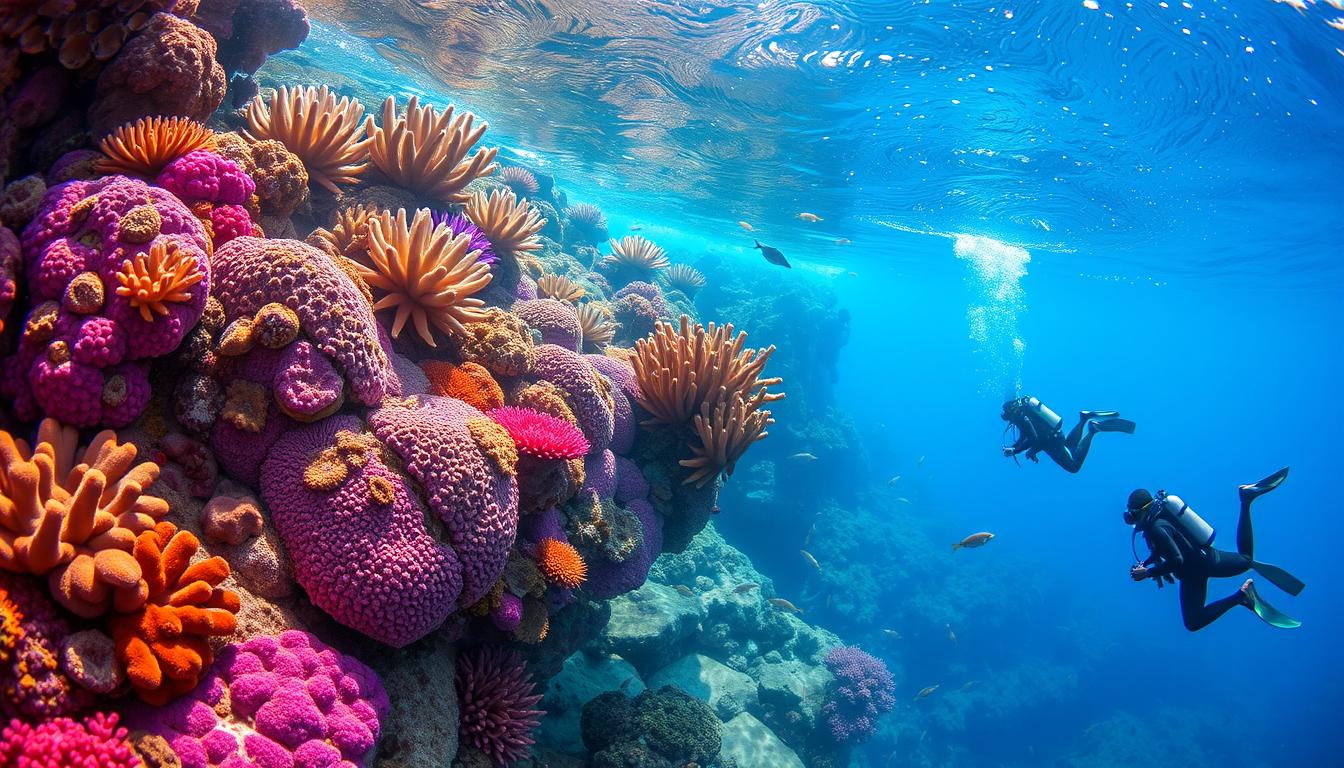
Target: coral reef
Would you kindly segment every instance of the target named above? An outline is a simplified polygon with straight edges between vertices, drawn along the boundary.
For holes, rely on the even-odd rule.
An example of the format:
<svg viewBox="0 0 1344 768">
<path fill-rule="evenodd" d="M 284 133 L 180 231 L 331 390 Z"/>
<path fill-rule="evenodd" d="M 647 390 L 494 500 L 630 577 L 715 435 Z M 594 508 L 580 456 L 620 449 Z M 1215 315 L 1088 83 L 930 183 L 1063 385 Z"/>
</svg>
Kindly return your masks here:
<svg viewBox="0 0 1344 768">
<path fill-rule="evenodd" d="M 657 272 L 670 266 L 664 250 L 651 241 L 640 236 L 627 236 L 620 239 L 610 241 L 611 253 L 600 262 L 599 267 L 602 271 L 622 283 L 638 280 L 647 280 Z"/>
<path fill-rule="evenodd" d="M 565 228 L 566 240 L 587 245 L 595 245 L 608 239 L 607 221 L 604 214 L 598 207 L 589 203 L 578 203 L 565 209 L 566 226 Z"/>
<path fill-rule="evenodd" d="M 583 558 L 571 544 L 560 539 L 545 538 L 536 545 L 536 555 L 539 568 L 548 581 L 558 586 L 568 589 L 577 588 L 584 583 L 587 576 L 587 566 Z"/>
<path fill-rule="evenodd" d="M 535 299 L 516 302 L 511 310 L 532 328 L 541 334 L 542 343 L 557 345 L 573 351 L 579 351 L 583 334 L 580 320 L 573 307 L 565 302 L 553 299 Z"/>
<path fill-rule="evenodd" d="M 194 151 L 211 148 L 214 142 L 214 133 L 203 125 L 188 118 L 153 115 L 119 127 L 101 140 L 99 146 L 102 155 L 94 165 L 99 173 L 110 175 L 120 173 L 150 179 L 156 178 L 169 163 Z"/>
<path fill-rule="evenodd" d="M 519 452 L 536 458 L 565 460 L 582 458 L 589 450 L 589 444 L 578 427 L 560 418 L 544 412 L 522 407 L 502 407 L 490 411 L 489 416 L 502 426 L 513 440 Z"/>
<path fill-rule="evenodd" d="M 581 725 L 584 744 L 593 752 L 593 765 L 606 768 L 630 765 L 654 766 L 662 768 L 692 764 L 708 764 L 718 756 L 721 748 L 721 723 L 707 705 L 675 687 L 666 686 L 656 691 L 646 690 L 630 701 L 621 691 L 606 692 L 584 705 Z"/>
<path fill-rule="evenodd" d="M 458 659 L 454 681 L 460 701 L 462 741 L 484 754 L 494 766 L 504 766 L 524 757 L 533 743 L 532 734 L 544 713 L 534 708 L 543 696 L 534 692 L 533 683 L 521 658 L 514 652 L 491 646 L 463 652 Z"/>
<path fill-rule="evenodd" d="M 512 191 L 496 189 L 488 193 L 477 191 L 470 194 L 465 203 L 465 211 L 468 218 L 480 228 L 497 252 L 513 254 L 540 250 L 542 246 L 537 236 L 546 222 L 534 206 L 529 205 L 526 199 L 518 199 Z"/>
<path fill-rule="evenodd" d="M 483 366 L 472 362 L 465 362 L 460 365 L 434 360 L 426 360 L 419 365 L 429 379 L 429 392 L 432 394 L 457 398 L 484 412 L 489 412 L 504 406 L 504 394 L 499 384 Z"/>
<path fill-rule="evenodd" d="M 325 86 L 294 89 L 282 85 L 269 106 L 259 94 L 250 103 L 247 110 L 248 135 L 255 140 L 277 140 L 301 160 L 311 180 L 334 195 L 339 194 L 338 185 L 352 185 L 367 166 L 370 139 L 365 136 L 364 106 L 350 97 L 339 98 Z"/>
<path fill-rule="evenodd" d="M 21 575 L 0 571 L 0 714 L 36 721 L 74 714 L 91 703 L 92 696 L 73 682 L 61 666 L 61 645 L 71 635 L 68 624 L 39 584 Z"/>
<path fill-rule="evenodd" d="M 681 291 L 688 296 L 692 296 L 706 285 L 706 278 L 700 271 L 688 265 L 676 263 L 663 272 L 662 276 L 665 281 L 672 289 Z"/>
<path fill-rule="evenodd" d="M 552 274 L 546 274 L 537 280 L 538 293 L 546 298 L 569 302 L 576 302 L 585 295 L 585 289 L 571 280 L 563 276 Z"/>
<path fill-rule="evenodd" d="M 836 678 L 822 711 L 832 737 L 838 744 L 856 744 L 869 740 L 876 732 L 876 719 L 894 707 L 894 679 L 883 662 L 858 648 L 850 646 L 837 646 L 826 655 L 825 664 Z"/>
<path fill-rule="evenodd" d="M 80 721 L 62 717 L 35 724 L 14 719 L 0 733 L 0 765 L 28 768 L 68 768 L 74 766 L 97 766 L 101 768 L 142 768 L 143 762 L 128 742 L 128 730 L 118 725 L 118 714 L 97 713 Z"/>
</svg>

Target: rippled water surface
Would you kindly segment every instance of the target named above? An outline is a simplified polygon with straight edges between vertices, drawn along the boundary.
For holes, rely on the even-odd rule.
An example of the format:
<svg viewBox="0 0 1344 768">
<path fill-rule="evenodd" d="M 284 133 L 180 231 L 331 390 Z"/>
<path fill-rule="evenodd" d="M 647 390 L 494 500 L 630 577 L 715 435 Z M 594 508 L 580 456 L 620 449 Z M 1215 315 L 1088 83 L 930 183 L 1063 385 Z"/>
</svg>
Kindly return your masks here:
<svg viewBox="0 0 1344 768">
<path fill-rule="evenodd" d="M 968 232 L 1095 259 L 1138 272 L 1259 275 L 1309 270 L 1337 282 L 1344 272 L 1326 247 L 1344 235 L 1331 198 L 1344 164 L 1338 149 L 1344 125 L 1344 11 L 1331 2 L 1018 2 L 597 2 L 361 2 L 318 0 L 314 17 L 371 41 L 376 54 L 427 88 L 468 104 L 491 120 L 493 133 L 568 177 L 589 179 L 606 204 L 679 217 L 684 227 L 731 235 L 738 219 L 786 240 L 809 243 L 820 260 L 842 260 L 832 241 L 882 238 L 880 225 L 922 232 Z M 332 49 L 340 34 L 320 29 L 308 49 Z M 804 229 L 792 217 L 803 210 L 825 221 Z"/>
</svg>

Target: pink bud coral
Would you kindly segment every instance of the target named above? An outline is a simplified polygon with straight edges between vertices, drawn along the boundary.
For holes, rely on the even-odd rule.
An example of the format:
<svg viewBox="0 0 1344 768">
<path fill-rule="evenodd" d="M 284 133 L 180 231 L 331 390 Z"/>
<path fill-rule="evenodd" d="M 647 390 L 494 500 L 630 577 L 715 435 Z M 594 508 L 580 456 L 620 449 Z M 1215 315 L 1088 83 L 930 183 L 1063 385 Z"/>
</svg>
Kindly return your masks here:
<svg viewBox="0 0 1344 768">
<path fill-rule="evenodd" d="M 509 433 L 521 453 L 544 459 L 573 459 L 583 457 L 589 450 L 589 443 L 577 426 L 549 414 L 528 408 L 516 407 L 504 407 L 492 410 L 489 415 Z"/>
<path fill-rule="evenodd" d="M 101 768 L 143 768 L 143 762 L 127 743 L 127 730 L 118 726 L 118 715 L 98 713 L 79 722 L 68 718 L 58 718 L 35 726 L 15 719 L 0 733 L 0 765 L 27 768 L 69 768 L 73 766 L 97 766 Z"/>
</svg>

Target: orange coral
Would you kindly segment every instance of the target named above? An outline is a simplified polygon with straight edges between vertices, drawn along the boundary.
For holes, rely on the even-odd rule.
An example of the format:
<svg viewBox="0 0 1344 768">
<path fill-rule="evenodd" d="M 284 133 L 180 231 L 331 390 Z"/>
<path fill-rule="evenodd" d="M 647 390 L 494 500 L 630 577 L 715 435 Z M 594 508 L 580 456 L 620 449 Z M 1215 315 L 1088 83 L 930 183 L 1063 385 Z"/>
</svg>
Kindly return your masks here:
<svg viewBox="0 0 1344 768">
<path fill-rule="evenodd" d="M 536 556 L 537 562 L 545 578 L 551 583 L 570 589 L 579 587 L 587 577 L 587 566 L 579 552 L 567 542 L 557 539 L 544 539 L 537 545 Z"/>
<path fill-rule="evenodd" d="M 95 170 L 102 174 L 125 174 L 153 179 L 172 161 L 195 150 L 213 147 L 214 132 L 199 123 L 187 118 L 152 116 L 119 127 L 100 142 L 99 148 L 103 155 L 96 163 Z"/>
<path fill-rule="evenodd" d="M 132 466 L 138 449 L 132 444 L 118 444 L 114 431 L 100 432 L 83 452 L 78 451 L 78 431 L 47 418 L 39 426 L 37 446 L 33 449 L 7 432 L 0 431 L 0 570 L 48 576 L 54 598 L 72 613 L 89 619 L 112 609 L 133 611 L 145 602 L 149 590 L 131 553 L 137 535 L 152 528 L 170 509 L 165 500 L 142 493 L 158 479 L 159 466 L 151 461 Z"/>
<path fill-rule="evenodd" d="M 137 254 L 134 262 L 125 259 L 116 276 L 121 285 L 115 290 L 118 296 L 128 297 L 131 307 L 138 308 L 143 321 L 152 322 L 155 314 L 168 315 L 166 304 L 190 301 L 193 295 L 186 290 L 204 279 L 204 273 L 195 257 L 186 254 L 175 242 L 160 240 L 152 244 L 147 254 Z"/>
<path fill-rule="evenodd" d="M 487 123 L 474 128 L 475 116 L 469 112 L 456 113 L 452 105 L 442 112 L 429 105 L 420 106 L 417 97 L 411 96 L 404 114 L 397 116 L 395 99 L 389 96 L 383 105 L 382 125 L 376 128 L 371 117 L 367 119 L 366 130 L 370 137 L 369 154 L 374 164 L 397 186 L 445 203 L 465 202 L 464 187 L 476 178 L 490 175 L 497 167 L 493 162 L 497 148 L 479 149 L 468 159 L 467 154 L 485 133 Z"/>
<path fill-rule="evenodd" d="M 712 407 L 708 401 L 701 406 L 701 412 L 693 418 L 694 430 L 700 441 L 699 445 L 691 444 L 694 458 L 679 461 L 681 465 L 694 471 L 682 482 L 702 487 L 720 474 L 731 475 L 738 460 L 753 443 L 769 435 L 765 428 L 774 423 L 769 410 L 760 409 L 760 405 L 768 395 L 763 387 L 750 399 L 744 399 L 740 393 L 734 393 L 729 401 L 720 401 Z"/>
<path fill-rule="evenodd" d="M 356 100 L 345 96 L 339 99 L 325 85 L 320 88 L 296 88 L 280 87 L 269 107 L 259 94 L 249 103 L 246 116 L 248 123 L 247 136 L 259 140 L 277 140 L 302 161 L 310 179 L 333 194 L 340 194 L 337 185 L 352 185 L 367 166 L 369 139 L 365 137 L 364 106 Z"/>
<path fill-rule="evenodd" d="M 429 379 L 431 392 L 437 395 L 453 397 L 464 401 L 482 411 L 486 412 L 504 406 L 504 396 L 501 387 L 484 367 L 476 363 L 468 362 L 457 365 L 441 361 L 428 360 L 421 363 L 421 368 Z"/>
<path fill-rule="evenodd" d="M 465 214 L 485 235 L 495 249 L 500 252 L 515 253 L 540 250 L 542 246 L 537 236 L 547 222 L 525 199 L 519 200 L 512 191 L 496 189 L 487 194 L 477 191 L 470 194 L 465 206 Z"/>
<path fill-rule="evenodd" d="M 208 637 L 231 635 L 236 627 L 235 615 L 241 605 L 237 594 L 218 586 L 229 576 L 229 565 L 218 555 L 191 564 L 201 542 L 189 531 L 180 531 L 165 521 L 136 539 L 134 553 L 150 589 L 146 605 L 132 613 L 115 615 L 108 621 L 118 658 L 125 666 L 129 680 L 141 699 L 156 706 L 192 689 L 214 660 Z"/>
</svg>

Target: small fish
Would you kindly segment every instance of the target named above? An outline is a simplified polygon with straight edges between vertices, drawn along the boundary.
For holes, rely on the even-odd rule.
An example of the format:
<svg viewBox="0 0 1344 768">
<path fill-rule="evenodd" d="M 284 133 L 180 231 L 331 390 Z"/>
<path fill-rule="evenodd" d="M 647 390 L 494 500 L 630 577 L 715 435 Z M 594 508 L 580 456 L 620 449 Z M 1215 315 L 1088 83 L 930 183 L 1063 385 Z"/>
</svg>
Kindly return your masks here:
<svg viewBox="0 0 1344 768">
<path fill-rule="evenodd" d="M 679 584 L 674 587 L 676 591 L 680 594 L 684 596 L 690 597 L 694 597 L 695 593 L 686 585 Z"/>
<path fill-rule="evenodd" d="M 761 250 L 764 257 L 769 263 L 786 268 L 791 268 L 789 263 L 783 254 L 776 248 L 766 245 L 759 244 L 759 241 L 755 241 L 755 248 Z"/>
<path fill-rule="evenodd" d="M 914 699 L 916 701 L 923 698 L 926 698 L 937 690 L 940 686 L 936 684 L 924 688 L 920 690 Z"/>
<path fill-rule="evenodd" d="M 810 544 L 810 540 L 815 531 L 816 526 L 814 522 L 810 527 L 804 541 L 803 546 L 806 547 Z"/>
<path fill-rule="evenodd" d="M 883 634 L 892 639 L 897 640 L 902 639 L 902 635 L 897 631 L 893 629 L 882 629 Z"/>
<path fill-rule="evenodd" d="M 901 480 L 901 475 L 897 474 L 890 478 L 887 482 L 887 486 L 892 487 Z"/>
<path fill-rule="evenodd" d="M 792 455 L 790 458 L 794 460 L 806 461 L 809 462 L 818 460 L 818 457 L 811 453 L 807 452 L 801 452 Z"/>
<path fill-rule="evenodd" d="M 760 586 L 755 583 L 743 583 L 734 588 L 733 593 L 736 594 L 744 594 L 758 588 Z"/>
<path fill-rule="evenodd" d="M 835 245 L 842 246 L 850 245 L 851 241 L 846 238 L 839 238 L 834 241 Z"/>
<path fill-rule="evenodd" d="M 815 223 L 824 220 L 819 216 L 809 212 L 801 212 L 797 214 L 797 218 L 803 221 Z"/>
<path fill-rule="evenodd" d="M 847 273 L 848 277 L 853 278 L 857 278 L 858 276 L 856 272 L 851 271 Z"/>
<path fill-rule="evenodd" d="M 803 614 L 802 610 L 786 599 L 780 598 L 771 598 L 767 601 L 777 609 L 798 614 Z"/>
<path fill-rule="evenodd" d="M 819 571 L 821 570 L 821 566 L 814 556 L 805 549 L 800 549 L 799 552 L 809 564 Z"/>
<path fill-rule="evenodd" d="M 962 548 L 978 548 L 983 546 L 996 536 L 988 532 L 979 532 L 970 535 L 959 542 L 952 545 L 952 551 L 954 552 Z"/>
<path fill-rule="evenodd" d="M 754 227 L 749 223 L 745 221 L 738 221 L 737 223 L 739 227 L 745 231 L 750 232 L 754 231 Z"/>
<path fill-rule="evenodd" d="M 642 225 L 634 224 L 628 228 L 628 231 L 637 232 L 642 230 Z"/>
<path fill-rule="evenodd" d="M 921 455 L 917 460 L 917 466 L 922 466 L 925 462 L 925 456 Z"/>
<path fill-rule="evenodd" d="M 897 497 L 895 501 L 899 503 L 910 505 L 912 503 L 908 498 L 904 497 Z"/>
<path fill-rule="evenodd" d="M 968 691 L 975 686 L 978 681 L 974 680 L 970 680 L 965 683 L 959 688 L 959 692 L 964 692 Z"/>
<path fill-rule="evenodd" d="M 946 624 L 945 627 L 947 632 L 948 640 L 954 644 L 957 644 L 957 637 L 950 624 Z"/>
</svg>

